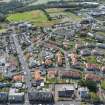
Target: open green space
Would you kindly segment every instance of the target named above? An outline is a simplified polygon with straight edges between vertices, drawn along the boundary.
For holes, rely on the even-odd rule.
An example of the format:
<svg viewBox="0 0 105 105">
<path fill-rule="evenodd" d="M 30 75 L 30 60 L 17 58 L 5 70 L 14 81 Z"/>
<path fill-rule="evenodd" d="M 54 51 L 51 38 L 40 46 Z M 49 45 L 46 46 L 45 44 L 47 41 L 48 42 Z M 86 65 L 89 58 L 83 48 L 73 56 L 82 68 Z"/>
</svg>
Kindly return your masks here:
<svg viewBox="0 0 105 105">
<path fill-rule="evenodd" d="M 26 21 L 30 22 L 34 25 L 39 26 L 46 26 L 51 25 L 57 22 L 55 21 L 48 21 L 47 16 L 41 11 L 40 10 L 36 10 L 36 11 L 25 12 L 21 13 L 10 14 L 7 16 L 7 20 L 11 22 L 21 22 Z"/>
<path fill-rule="evenodd" d="M 85 58 L 87 62 L 97 64 L 97 61 L 96 56 L 88 56 L 90 57 L 85 57 Z"/>
</svg>

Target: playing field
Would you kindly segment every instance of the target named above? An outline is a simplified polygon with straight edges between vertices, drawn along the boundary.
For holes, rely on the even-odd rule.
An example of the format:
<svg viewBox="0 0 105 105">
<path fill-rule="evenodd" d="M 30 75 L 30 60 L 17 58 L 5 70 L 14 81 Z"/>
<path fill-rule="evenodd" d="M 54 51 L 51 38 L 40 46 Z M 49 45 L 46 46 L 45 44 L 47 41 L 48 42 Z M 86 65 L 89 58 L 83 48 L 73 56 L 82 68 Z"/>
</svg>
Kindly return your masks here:
<svg viewBox="0 0 105 105">
<path fill-rule="evenodd" d="M 21 13 L 10 14 L 7 16 L 7 20 L 11 22 L 21 22 L 26 21 L 30 22 L 35 25 L 37 26 L 41 26 L 45 25 L 43 26 L 51 25 L 57 22 L 53 21 L 48 21 L 47 17 L 43 12 L 39 10 L 34 10 L 36 11 L 32 11 Z"/>
</svg>

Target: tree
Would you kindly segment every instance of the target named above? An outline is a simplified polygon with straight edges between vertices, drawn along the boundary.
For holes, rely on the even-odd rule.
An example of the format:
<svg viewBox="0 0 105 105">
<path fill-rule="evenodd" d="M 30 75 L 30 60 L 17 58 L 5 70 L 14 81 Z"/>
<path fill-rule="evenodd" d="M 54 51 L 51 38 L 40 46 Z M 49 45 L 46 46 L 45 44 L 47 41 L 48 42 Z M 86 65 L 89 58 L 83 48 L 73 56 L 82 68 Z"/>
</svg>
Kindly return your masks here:
<svg viewBox="0 0 105 105">
<path fill-rule="evenodd" d="M 91 101 L 94 103 L 99 103 L 100 101 L 100 97 L 95 93 L 93 92 L 89 95 L 91 95 Z"/>
<path fill-rule="evenodd" d="M 88 87 L 89 90 L 93 92 L 97 92 L 97 83 L 93 81 L 89 80 L 80 80 L 78 83 L 79 85 L 84 87 Z"/>
</svg>

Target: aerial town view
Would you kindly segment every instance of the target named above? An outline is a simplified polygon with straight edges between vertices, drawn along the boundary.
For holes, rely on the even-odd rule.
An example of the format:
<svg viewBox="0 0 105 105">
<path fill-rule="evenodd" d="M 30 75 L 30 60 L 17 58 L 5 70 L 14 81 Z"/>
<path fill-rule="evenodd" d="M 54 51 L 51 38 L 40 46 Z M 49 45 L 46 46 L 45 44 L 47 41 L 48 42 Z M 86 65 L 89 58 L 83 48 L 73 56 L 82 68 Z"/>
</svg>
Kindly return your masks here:
<svg viewBox="0 0 105 105">
<path fill-rule="evenodd" d="M 105 105 L 105 0 L 0 0 L 0 105 Z"/>
</svg>

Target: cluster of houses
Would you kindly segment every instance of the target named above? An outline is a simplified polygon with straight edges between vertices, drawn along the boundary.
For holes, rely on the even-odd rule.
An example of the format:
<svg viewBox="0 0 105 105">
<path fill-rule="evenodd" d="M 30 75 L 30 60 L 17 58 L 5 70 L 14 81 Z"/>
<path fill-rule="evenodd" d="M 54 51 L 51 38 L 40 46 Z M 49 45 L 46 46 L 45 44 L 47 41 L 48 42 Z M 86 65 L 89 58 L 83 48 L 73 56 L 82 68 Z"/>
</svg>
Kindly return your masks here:
<svg viewBox="0 0 105 105">
<path fill-rule="evenodd" d="M 25 95 L 28 93 L 29 100 L 30 104 L 50 104 L 50 103 L 54 104 L 54 98 L 58 100 L 73 100 L 77 98 L 77 97 L 81 99 L 81 100 L 88 99 L 89 97 L 89 88 L 85 87 L 78 86 L 77 82 L 82 79 L 86 80 L 95 81 L 97 84 L 104 80 L 105 69 L 104 62 L 103 63 L 100 59 L 101 66 L 98 62 L 89 62 L 86 58 L 86 57 L 91 57 L 89 56 L 96 57 L 97 61 L 100 57 L 104 59 L 105 55 L 104 50 L 105 50 L 105 46 L 104 41 L 105 43 L 105 37 L 100 35 L 96 35 L 95 33 L 91 32 L 91 28 L 93 23 L 94 22 L 89 20 L 91 19 L 86 19 L 79 23 L 67 22 L 57 24 L 50 27 L 46 27 L 42 28 L 34 27 L 29 23 L 25 22 L 12 24 L 15 28 L 16 34 L 17 34 L 16 38 L 17 38 L 22 49 L 24 55 L 25 61 L 28 65 L 29 69 L 31 72 L 32 78 L 31 82 L 33 91 L 27 91 L 27 87 L 25 83 L 25 78 L 26 72 L 23 73 L 22 70 L 21 65 L 18 59 L 19 54 L 18 56 L 14 43 L 13 38 L 11 35 L 13 30 L 9 29 L 7 33 L 2 33 L 2 39 L 0 35 L 0 39 L 0 53 L 0 73 L 3 77 L 9 81 L 9 83 L 3 82 L 0 83 L 0 88 L 1 90 L 7 88 L 8 88 L 8 92 L 2 91 L 0 93 L 0 103 L 24 103 L 25 101 Z M 53 86 L 54 83 L 54 89 L 51 88 L 50 85 Z M 72 80 L 73 84 L 70 84 Z M 89 3 L 84 3 L 87 4 Z M 91 44 L 90 42 L 91 39 Z"/>
</svg>

